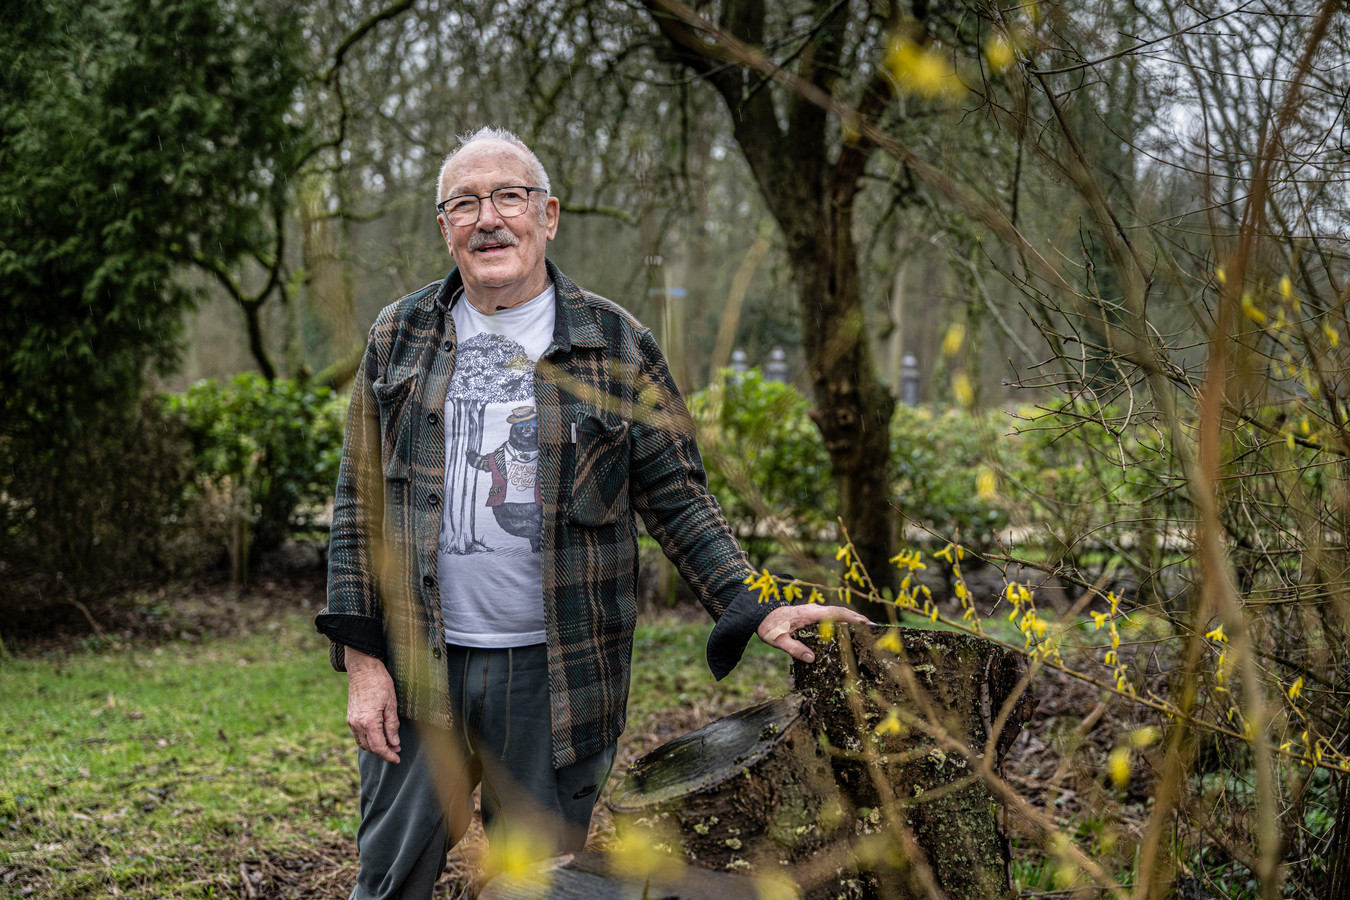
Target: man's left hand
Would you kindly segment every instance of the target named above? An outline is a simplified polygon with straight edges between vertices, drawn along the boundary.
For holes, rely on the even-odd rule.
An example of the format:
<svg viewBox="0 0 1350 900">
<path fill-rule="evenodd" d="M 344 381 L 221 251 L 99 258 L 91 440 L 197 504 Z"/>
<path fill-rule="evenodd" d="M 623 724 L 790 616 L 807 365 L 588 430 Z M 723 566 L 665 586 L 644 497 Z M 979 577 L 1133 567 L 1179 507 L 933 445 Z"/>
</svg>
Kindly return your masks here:
<svg viewBox="0 0 1350 900">
<path fill-rule="evenodd" d="M 802 643 L 793 636 L 796 629 L 814 625 L 827 620 L 856 624 L 871 624 L 866 617 L 854 610 L 839 606 L 827 606 L 815 604 L 781 606 L 769 613 L 755 630 L 761 640 L 803 662 L 809 663 L 814 661 L 814 654 Z"/>
</svg>

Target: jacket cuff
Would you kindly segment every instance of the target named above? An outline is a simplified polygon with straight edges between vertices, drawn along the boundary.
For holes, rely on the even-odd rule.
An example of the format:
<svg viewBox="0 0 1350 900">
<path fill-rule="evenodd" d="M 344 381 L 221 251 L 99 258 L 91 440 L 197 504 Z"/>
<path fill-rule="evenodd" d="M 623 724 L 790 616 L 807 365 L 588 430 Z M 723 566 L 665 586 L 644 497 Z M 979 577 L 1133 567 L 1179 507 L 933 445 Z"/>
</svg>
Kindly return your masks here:
<svg viewBox="0 0 1350 900">
<path fill-rule="evenodd" d="M 315 618 L 315 629 L 329 638 L 333 645 L 330 649 L 330 662 L 336 671 L 345 671 L 345 647 L 351 647 L 361 652 L 386 661 L 387 654 L 382 620 L 369 616 L 329 613 L 325 607 Z"/>
<path fill-rule="evenodd" d="M 761 602 L 759 592 L 744 587 L 717 621 L 709 637 L 706 649 L 708 665 L 715 679 L 719 681 L 731 672 L 741 659 L 749 640 L 765 617 L 776 608 L 790 604 L 782 600 Z"/>
</svg>

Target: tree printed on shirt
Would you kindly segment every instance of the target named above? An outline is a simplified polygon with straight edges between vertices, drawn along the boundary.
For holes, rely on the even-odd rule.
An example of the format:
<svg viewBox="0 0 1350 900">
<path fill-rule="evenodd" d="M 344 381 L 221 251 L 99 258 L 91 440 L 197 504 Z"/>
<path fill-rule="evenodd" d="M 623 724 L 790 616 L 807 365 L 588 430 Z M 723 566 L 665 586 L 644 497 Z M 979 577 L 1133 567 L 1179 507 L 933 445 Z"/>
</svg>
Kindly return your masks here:
<svg viewBox="0 0 1350 900">
<path fill-rule="evenodd" d="M 479 470 L 468 465 L 466 449 L 481 454 L 484 414 L 488 403 L 530 402 L 533 397 L 533 363 L 518 342 L 498 334 L 481 333 L 459 343 L 453 378 L 447 397 L 446 523 L 441 536 L 441 551 L 460 554 L 492 551 L 476 533 L 476 513 Z"/>
</svg>

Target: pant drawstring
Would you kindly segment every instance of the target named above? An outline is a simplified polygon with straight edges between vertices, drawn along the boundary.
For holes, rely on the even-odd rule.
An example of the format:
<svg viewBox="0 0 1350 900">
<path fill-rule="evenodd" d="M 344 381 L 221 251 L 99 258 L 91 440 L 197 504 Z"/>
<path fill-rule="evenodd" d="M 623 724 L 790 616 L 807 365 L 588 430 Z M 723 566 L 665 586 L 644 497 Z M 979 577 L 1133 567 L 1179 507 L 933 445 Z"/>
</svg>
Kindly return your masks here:
<svg viewBox="0 0 1350 900">
<path fill-rule="evenodd" d="M 466 748 L 473 748 L 470 739 L 470 732 L 468 726 L 469 711 L 467 701 L 468 672 L 471 652 L 465 649 L 464 654 L 464 667 L 461 688 L 461 724 L 464 735 L 464 744 Z"/>
<path fill-rule="evenodd" d="M 511 722 L 510 713 L 511 686 L 513 674 L 513 653 L 512 648 L 508 648 L 508 670 L 506 686 L 505 721 L 505 731 L 501 755 L 503 760 L 505 760 L 508 746 L 509 746 L 510 727 Z"/>
</svg>

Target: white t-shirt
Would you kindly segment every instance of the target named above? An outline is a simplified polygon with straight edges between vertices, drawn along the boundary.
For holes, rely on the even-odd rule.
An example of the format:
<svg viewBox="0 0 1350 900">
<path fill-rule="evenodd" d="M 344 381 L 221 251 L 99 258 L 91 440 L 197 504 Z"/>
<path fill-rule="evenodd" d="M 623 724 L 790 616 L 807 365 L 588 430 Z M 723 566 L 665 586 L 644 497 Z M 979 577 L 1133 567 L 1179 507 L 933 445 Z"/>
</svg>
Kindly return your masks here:
<svg viewBox="0 0 1350 900">
<path fill-rule="evenodd" d="M 445 402 L 446 476 L 441 533 L 438 542 L 438 573 L 447 642 L 463 646 L 498 648 L 526 646 L 546 641 L 542 596 L 542 506 L 537 478 L 538 428 L 533 389 L 534 366 L 553 340 L 556 309 L 555 291 L 551 284 L 542 294 L 516 307 L 485 316 L 462 296 L 452 307 L 457 343 L 455 368 Z"/>
</svg>

